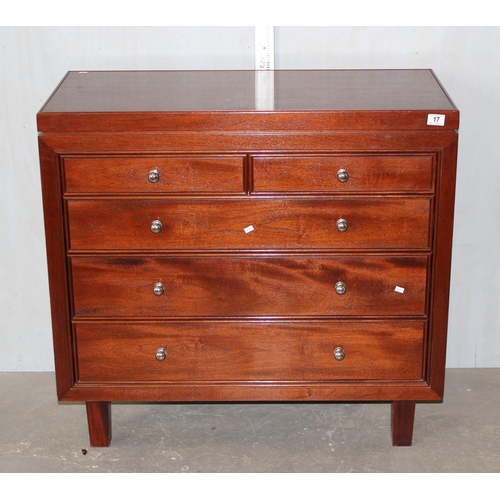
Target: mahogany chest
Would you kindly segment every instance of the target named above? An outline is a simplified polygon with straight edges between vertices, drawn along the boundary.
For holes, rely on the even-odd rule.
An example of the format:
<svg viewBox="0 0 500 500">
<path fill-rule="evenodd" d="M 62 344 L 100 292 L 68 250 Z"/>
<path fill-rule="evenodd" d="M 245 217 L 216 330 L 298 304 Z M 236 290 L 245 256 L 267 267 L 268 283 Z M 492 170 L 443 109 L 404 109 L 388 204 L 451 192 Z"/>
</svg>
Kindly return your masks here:
<svg viewBox="0 0 500 500">
<path fill-rule="evenodd" d="M 416 401 L 440 401 L 443 397 L 459 113 L 431 70 L 287 70 L 270 72 L 238 71 L 70 71 L 37 116 L 58 399 L 86 402 L 91 446 L 108 446 L 111 438 L 111 402 L 274 401 L 386 401 L 392 404 L 392 444 L 411 445 Z"/>
</svg>

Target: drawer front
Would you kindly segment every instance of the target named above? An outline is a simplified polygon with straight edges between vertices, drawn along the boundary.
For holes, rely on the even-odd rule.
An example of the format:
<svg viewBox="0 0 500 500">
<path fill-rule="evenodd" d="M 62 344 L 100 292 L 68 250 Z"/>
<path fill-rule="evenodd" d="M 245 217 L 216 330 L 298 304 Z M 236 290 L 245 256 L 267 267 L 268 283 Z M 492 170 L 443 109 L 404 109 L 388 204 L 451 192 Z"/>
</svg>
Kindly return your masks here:
<svg viewBox="0 0 500 500">
<path fill-rule="evenodd" d="M 162 382 L 253 381 L 281 381 L 290 382 L 313 381 L 318 383 L 332 381 L 418 381 L 422 379 L 423 363 L 424 323 L 414 321 L 378 322 L 253 323 L 229 323 L 111 324 L 76 324 L 79 382 L 84 383 Z M 334 355 L 336 348 L 338 357 L 343 359 L 338 361 Z"/>
<path fill-rule="evenodd" d="M 187 192 L 224 193 L 243 193 L 243 170 L 244 156 L 186 157 L 94 157 L 64 158 L 66 193 L 133 193 L 162 194 Z"/>
<path fill-rule="evenodd" d="M 257 193 L 276 192 L 357 192 L 365 191 L 376 192 L 406 191 L 411 192 L 429 192 L 434 189 L 433 156 L 371 156 L 331 157 L 294 157 L 264 156 L 253 158 L 253 191 Z"/>
<path fill-rule="evenodd" d="M 200 250 L 217 249 L 387 249 L 429 249 L 429 224 L 431 200 L 427 198 L 381 197 L 364 197 L 366 198 L 322 199 L 277 198 L 268 200 L 228 199 L 181 200 L 157 199 L 69 200 L 68 205 L 70 228 L 70 245 L 72 250 L 99 250 L 196 249 Z M 161 222 L 159 232 L 153 233 L 153 225 L 159 226 Z"/>
<path fill-rule="evenodd" d="M 72 257 L 71 262 L 74 293 L 74 310 L 77 317 L 89 316 L 130 317 L 192 317 L 307 316 L 365 315 L 371 316 L 425 315 L 426 279 L 428 260 L 427 256 L 367 257 L 236 257 L 232 256 L 151 258 L 132 257 Z"/>
</svg>

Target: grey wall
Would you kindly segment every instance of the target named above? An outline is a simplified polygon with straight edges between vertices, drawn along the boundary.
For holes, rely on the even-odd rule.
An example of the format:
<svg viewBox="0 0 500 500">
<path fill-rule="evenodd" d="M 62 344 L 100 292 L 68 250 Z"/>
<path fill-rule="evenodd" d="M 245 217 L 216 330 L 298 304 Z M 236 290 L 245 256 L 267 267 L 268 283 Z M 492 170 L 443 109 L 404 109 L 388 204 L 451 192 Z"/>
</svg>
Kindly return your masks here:
<svg viewBox="0 0 500 500">
<path fill-rule="evenodd" d="M 0 222 L 0 371 L 44 371 L 53 369 L 49 306 L 40 185 L 38 168 L 35 115 L 67 70 L 89 69 L 254 69 L 254 27 L 23 27 L 1 27 L 0 32 L 0 173 Z M 496 124 L 500 111 L 500 28 L 448 27 L 277 27 L 275 31 L 275 65 L 277 69 L 312 68 L 433 68 L 461 111 L 461 121 L 448 358 L 448 367 L 500 367 L 500 203 L 497 195 L 500 185 L 500 144 Z"/>
</svg>

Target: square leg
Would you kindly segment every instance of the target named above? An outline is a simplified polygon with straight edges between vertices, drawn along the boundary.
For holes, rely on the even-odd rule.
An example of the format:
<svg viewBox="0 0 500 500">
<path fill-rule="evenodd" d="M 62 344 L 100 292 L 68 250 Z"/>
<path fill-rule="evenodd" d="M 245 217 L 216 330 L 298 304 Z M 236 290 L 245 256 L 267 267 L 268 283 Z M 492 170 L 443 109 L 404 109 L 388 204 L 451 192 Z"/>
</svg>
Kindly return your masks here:
<svg viewBox="0 0 500 500">
<path fill-rule="evenodd" d="M 392 440 L 393 446 L 411 446 L 413 433 L 415 409 L 416 404 L 415 401 L 392 401 L 392 413 L 391 417 L 392 429 Z"/>
<path fill-rule="evenodd" d="M 111 402 L 86 402 L 86 407 L 88 424 L 90 441 L 90 445 L 93 447 L 109 447 L 111 440 Z"/>
</svg>

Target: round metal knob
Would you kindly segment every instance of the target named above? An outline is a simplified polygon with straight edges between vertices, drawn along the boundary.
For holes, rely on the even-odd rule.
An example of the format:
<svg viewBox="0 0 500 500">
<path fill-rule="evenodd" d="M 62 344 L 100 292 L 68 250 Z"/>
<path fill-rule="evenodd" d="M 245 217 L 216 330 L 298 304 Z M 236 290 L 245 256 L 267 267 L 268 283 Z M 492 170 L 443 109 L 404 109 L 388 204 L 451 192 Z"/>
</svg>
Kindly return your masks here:
<svg viewBox="0 0 500 500">
<path fill-rule="evenodd" d="M 160 232 L 162 228 L 162 224 L 161 221 L 157 220 L 154 220 L 151 224 L 151 231 L 156 234 Z"/>
<path fill-rule="evenodd" d="M 167 352 L 165 348 L 161 347 L 156 350 L 156 359 L 159 361 L 164 361 L 166 358 Z"/>
<path fill-rule="evenodd" d="M 342 295 L 346 293 L 346 286 L 344 282 L 340 281 L 335 284 L 335 290 L 338 295 Z"/>
<path fill-rule="evenodd" d="M 154 288 L 153 290 L 155 295 L 160 296 L 164 293 L 164 287 L 163 283 L 159 282 L 157 282 L 156 284 L 155 282 Z"/>
<path fill-rule="evenodd" d="M 155 183 L 159 181 L 160 175 L 158 171 L 159 170 L 154 169 L 149 172 L 148 178 L 151 183 Z"/>
<path fill-rule="evenodd" d="M 339 181 L 343 183 L 347 181 L 349 178 L 348 172 L 344 169 L 340 169 L 337 173 L 337 177 Z"/>
<path fill-rule="evenodd" d="M 342 219 L 337 220 L 336 225 L 339 232 L 343 232 L 347 231 L 348 227 L 348 224 L 346 220 L 341 218 Z"/>
<path fill-rule="evenodd" d="M 338 347 L 334 349 L 334 356 L 337 361 L 341 361 L 343 360 L 345 356 L 345 352 L 344 351 L 341 347 Z"/>
</svg>

